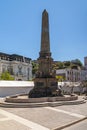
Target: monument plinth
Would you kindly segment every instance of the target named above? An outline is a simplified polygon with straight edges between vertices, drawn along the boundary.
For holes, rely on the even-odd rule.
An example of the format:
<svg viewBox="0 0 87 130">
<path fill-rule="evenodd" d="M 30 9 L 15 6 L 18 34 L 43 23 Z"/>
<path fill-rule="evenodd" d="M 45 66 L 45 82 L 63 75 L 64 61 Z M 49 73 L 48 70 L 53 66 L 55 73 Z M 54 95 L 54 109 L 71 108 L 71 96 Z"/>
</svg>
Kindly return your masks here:
<svg viewBox="0 0 87 130">
<path fill-rule="evenodd" d="M 49 18 L 48 14 L 46 10 L 44 10 L 42 14 L 42 25 L 41 40 L 41 47 L 38 60 L 39 66 L 38 72 L 36 73 L 36 77 L 34 81 L 34 87 L 29 93 L 29 97 L 31 98 L 44 97 L 49 96 L 53 96 L 57 94 L 58 90 L 58 86 L 57 81 L 55 77 L 55 73 L 52 70 L 52 64 L 53 60 L 51 56 L 50 47 L 49 29 Z"/>
</svg>

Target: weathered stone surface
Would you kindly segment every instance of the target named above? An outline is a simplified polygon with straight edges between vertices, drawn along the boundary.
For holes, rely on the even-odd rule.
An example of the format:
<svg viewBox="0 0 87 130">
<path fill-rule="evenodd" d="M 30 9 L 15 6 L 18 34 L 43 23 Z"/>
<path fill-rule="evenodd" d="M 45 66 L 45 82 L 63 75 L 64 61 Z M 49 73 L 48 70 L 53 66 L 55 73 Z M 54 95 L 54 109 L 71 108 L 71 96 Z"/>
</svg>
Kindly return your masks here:
<svg viewBox="0 0 87 130">
<path fill-rule="evenodd" d="M 29 93 L 29 97 L 32 98 L 52 96 L 57 96 L 59 92 L 59 96 L 61 96 L 61 91 L 57 91 L 58 87 L 57 81 L 55 77 L 55 73 L 52 69 L 52 65 L 53 59 L 51 57 L 50 47 L 49 32 L 49 19 L 48 14 L 46 10 L 44 10 L 42 14 L 42 26 L 41 41 L 41 49 L 40 51 L 38 60 L 39 66 L 38 73 L 37 71 L 36 77 L 34 81 L 34 89 L 32 89 Z"/>
</svg>

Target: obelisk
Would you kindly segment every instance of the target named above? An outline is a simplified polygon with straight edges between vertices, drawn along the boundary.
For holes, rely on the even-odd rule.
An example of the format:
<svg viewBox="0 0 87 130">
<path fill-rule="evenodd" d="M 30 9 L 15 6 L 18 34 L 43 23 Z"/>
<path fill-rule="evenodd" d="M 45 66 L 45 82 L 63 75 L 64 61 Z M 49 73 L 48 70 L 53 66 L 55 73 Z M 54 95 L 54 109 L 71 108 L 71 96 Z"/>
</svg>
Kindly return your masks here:
<svg viewBox="0 0 87 130">
<path fill-rule="evenodd" d="M 50 50 L 50 44 L 49 31 L 49 19 L 48 14 L 46 10 L 44 10 L 42 14 L 42 26 L 41 39 L 41 52 L 43 53 L 47 52 L 46 53 L 48 52 L 49 54 Z"/>
<path fill-rule="evenodd" d="M 36 78 L 34 80 L 34 88 L 30 91 L 29 96 L 29 98 L 47 97 L 56 95 L 56 92 L 58 88 L 57 81 L 55 77 L 55 73 L 52 70 L 52 65 L 53 59 L 51 58 L 50 45 L 49 30 L 49 18 L 48 13 L 45 9 L 42 14 L 42 23 L 41 38 L 41 46 L 39 54 L 39 58 L 37 59 L 39 64 L 39 68 L 37 73 L 36 74 Z"/>
<path fill-rule="evenodd" d="M 39 65 L 39 72 L 43 73 L 42 74 L 42 76 L 50 76 L 52 72 L 51 73 L 52 69 L 52 65 L 53 59 L 51 58 L 50 45 L 49 30 L 49 18 L 48 14 L 46 10 L 44 10 L 42 14 L 42 25 L 41 40 L 41 47 L 39 55 L 40 55 L 38 59 Z"/>
</svg>

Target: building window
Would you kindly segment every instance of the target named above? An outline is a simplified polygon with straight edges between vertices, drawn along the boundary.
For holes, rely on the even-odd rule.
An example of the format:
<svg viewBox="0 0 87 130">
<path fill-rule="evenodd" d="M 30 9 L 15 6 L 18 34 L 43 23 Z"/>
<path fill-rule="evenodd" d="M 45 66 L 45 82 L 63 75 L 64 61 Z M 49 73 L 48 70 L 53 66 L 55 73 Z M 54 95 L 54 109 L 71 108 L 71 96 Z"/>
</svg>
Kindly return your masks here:
<svg viewBox="0 0 87 130">
<path fill-rule="evenodd" d="M 69 71 L 66 72 L 69 74 Z"/>
<path fill-rule="evenodd" d="M 13 75 L 13 67 L 9 66 L 8 67 L 7 69 L 10 74 Z"/>
<path fill-rule="evenodd" d="M 5 72 L 6 70 L 6 66 L 4 64 L 2 67 L 2 72 Z"/>
<path fill-rule="evenodd" d="M 22 72 L 22 66 L 19 65 L 18 68 L 18 72 L 21 76 Z"/>
</svg>

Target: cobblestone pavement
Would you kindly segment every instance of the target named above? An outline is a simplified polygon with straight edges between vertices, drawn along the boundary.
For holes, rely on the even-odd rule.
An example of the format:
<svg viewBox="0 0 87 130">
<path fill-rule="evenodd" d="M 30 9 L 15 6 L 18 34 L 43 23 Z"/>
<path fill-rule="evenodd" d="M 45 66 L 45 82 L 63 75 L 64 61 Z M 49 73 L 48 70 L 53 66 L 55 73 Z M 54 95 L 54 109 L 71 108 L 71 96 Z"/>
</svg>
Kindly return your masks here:
<svg viewBox="0 0 87 130">
<path fill-rule="evenodd" d="M 45 107 L 29 108 L 0 108 L 0 130 L 57 130 L 57 128 L 59 128 L 63 129 L 65 125 L 67 128 L 64 130 L 70 130 L 68 129 L 68 125 L 69 125 L 75 122 L 80 121 L 86 117 L 87 115 L 87 103 L 83 103 L 85 104 L 73 105 L 67 105 L 55 107 Z M 86 121 L 85 119 L 84 121 Z M 86 130 L 85 128 L 84 130 Z"/>
</svg>

